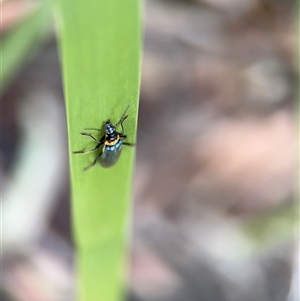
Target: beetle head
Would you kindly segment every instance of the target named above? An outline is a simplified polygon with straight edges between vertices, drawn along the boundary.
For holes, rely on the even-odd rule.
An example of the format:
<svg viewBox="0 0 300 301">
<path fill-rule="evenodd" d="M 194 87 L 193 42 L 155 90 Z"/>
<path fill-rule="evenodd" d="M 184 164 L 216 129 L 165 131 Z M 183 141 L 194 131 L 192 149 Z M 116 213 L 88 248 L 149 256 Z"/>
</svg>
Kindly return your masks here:
<svg viewBox="0 0 300 301">
<path fill-rule="evenodd" d="M 115 133 L 116 129 L 110 121 L 111 120 L 107 120 L 105 123 L 105 131 L 107 135 L 111 135 Z"/>
</svg>

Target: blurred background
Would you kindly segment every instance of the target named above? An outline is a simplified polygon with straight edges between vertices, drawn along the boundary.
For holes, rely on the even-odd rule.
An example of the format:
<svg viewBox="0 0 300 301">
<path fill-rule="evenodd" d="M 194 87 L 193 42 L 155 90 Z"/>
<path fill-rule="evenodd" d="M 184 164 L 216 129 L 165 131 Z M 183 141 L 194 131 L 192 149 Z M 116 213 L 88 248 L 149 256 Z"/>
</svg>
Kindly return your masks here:
<svg viewBox="0 0 300 301">
<path fill-rule="evenodd" d="M 298 81 L 297 46 L 297 5 L 293 0 L 147 0 L 144 6 L 144 43 L 142 81 L 139 116 L 136 169 L 134 183 L 134 217 L 132 227 L 133 235 L 130 253 L 130 275 L 128 283 L 128 301 L 299 301 L 299 236 L 296 224 L 299 206 L 295 201 L 296 194 Z M 41 1 L 31 0 L 2 0 L 2 70 L 1 139 L 2 273 L 1 290 L 3 301 L 74 301 L 73 245 L 70 224 L 70 203 L 66 122 L 58 53 L 51 13 L 48 9 L 40 10 Z"/>
</svg>

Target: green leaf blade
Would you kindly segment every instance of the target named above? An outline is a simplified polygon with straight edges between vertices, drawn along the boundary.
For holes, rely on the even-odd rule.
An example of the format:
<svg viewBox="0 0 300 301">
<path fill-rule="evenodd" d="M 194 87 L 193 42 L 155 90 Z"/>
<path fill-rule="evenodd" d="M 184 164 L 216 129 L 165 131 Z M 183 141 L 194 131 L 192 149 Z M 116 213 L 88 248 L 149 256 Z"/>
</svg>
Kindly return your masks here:
<svg viewBox="0 0 300 301">
<path fill-rule="evenodd" d="M 82 0 L 71 1 L 55 0 L 56 14 L 61 32 L 61 45 L 68 126 L 70 151 L 92 148 L 94 144 L 92 140 L 78 134 L 86 128 L 92 127 L 101 128 L 104 120 L 110 119 L 115 125 L 129 104 L 128 117 L 124 123 L 125 132 L 128 137 L 127 142 L 135 142 L 140 78 L 141 25 L 139 1 L 127 0 L 102 1 Z M 74 155 L 70 153 L 70 161 L 73 207 L 73 222 L 78 253 L 77 259 L 78 267 L 80 296 L 79 300 L 98 301 L 110 301 L 121 300 L 122 284 L 124 276 L 124 266 L 126 255 L 131 194 L 135 149 L 124 146 L 118 162 L 112 168 L 104 168 L 97 165 L 87 172 L 83 172 L 84 168 L 92 162 L 98 152 L 82 155 Z M 94 133 L 100 139 L 101 133 Z"/>
</svg>

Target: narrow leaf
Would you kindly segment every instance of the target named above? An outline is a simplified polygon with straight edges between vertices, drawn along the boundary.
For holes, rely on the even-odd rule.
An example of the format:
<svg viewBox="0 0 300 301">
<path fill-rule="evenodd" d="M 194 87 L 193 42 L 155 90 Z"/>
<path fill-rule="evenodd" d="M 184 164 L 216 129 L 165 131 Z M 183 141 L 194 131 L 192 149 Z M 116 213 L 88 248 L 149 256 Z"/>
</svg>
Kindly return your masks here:
<svg viewBox="0 0 300 301">
<path fill-rule="evenodd" d="M 25 63 L 29 61 L 37 50 L 48 37 L 49 29 L 52 23 L 51 12 L 47 4 L 43 4 L 25 18 L 21 23 L 16 25 L 11 31 L 6 34 L 1 42 L 1 72 L 0 76 L 1 92 L 4 92 Z"/>
<path fill-rule="evenodd" d="M 139 0 L 74 0 L 70 1 L 54 0 L 56 16 L 59 30 L 68 126 L 70 157 L 74 235 L 77 248 L 77 260 L 78 282 L 80 301 L 114 301 L 122 299 L 125 265 L 128 241 L 128 230 L 131 202 L 131 192 L 135 149 L 124 146 L 120 157 L 116 165 L 110 168 L 103 168 L 99 164 L 86 172 L 82 170 L 91 163 L 99 152 L 75 156 L 71 151 L 92 148 L 96 143 L 88 137 L 78 134 L 86 128 L 101 128 L 104 120 L 110 119 L 115 124 L 129 104 L 128 117 L 124 123 L 128 143 L 136 141 L 136 132 L 140 74 L 141 29 Z M 93 131 L 99 140 L 101 132 Z"/>
</svg>

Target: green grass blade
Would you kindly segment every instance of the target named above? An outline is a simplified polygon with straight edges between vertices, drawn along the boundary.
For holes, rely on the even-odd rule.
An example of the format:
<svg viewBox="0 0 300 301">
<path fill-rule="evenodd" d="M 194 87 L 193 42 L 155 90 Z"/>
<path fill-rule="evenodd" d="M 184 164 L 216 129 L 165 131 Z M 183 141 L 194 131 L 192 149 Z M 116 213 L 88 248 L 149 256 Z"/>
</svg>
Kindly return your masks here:
<svg viewBox="0 0 300 301">
<path fill-rule="evenodd" d="M 78 292 L 80 301 L 114 301 L 122 299 L 125 263 L 128 241 L 128 224 L 130 211 L 132 179 L 134 164 L 135 148 L 123 147 L 121 156 L 115 166 L 105 169 L 98 165 L 85 173 L 82 169 L 92 162 L 97 154 L 73 155 L 71 151 L 94 147 L 93 140 L 78 134 L 85 128 L 101 127 L 104 120 L 110 119 L 114 124 L 118 121 L 127 106 L 131 105 L 128 111 L 129 116 L 124 124 L 128 142 L 135 142 L 140 76 L 141 26 L 139 0 L 75 0 L 71 1 L 54 0 L 56 16 L 59 26 L 61 51 L 69 137 L 74 235 L 77 247 Z M 102 134 L 95 132 L 98 138 Z"/>
<path fill-rule="evenodd" d="M 4 92 L 20 69 L 22 65 L 30 59 L 37 49 L 48 36 L 46 33 L 50 32 L 49 29 L 52 23 L 51 12 L 47 4 L 43 4 L 37 8 L 34 12 L 30 14 L 19 24 L 9 32 L 5 36 L 1 42 L 1 72 L 0 76 L 1 92 Z"/>
</svg>

